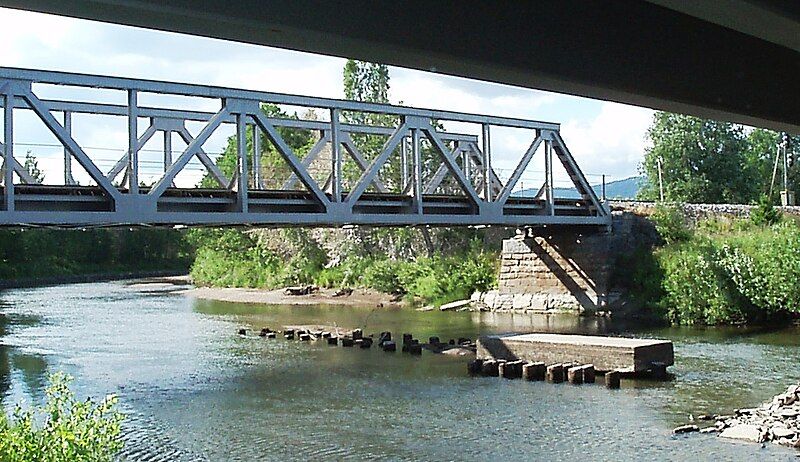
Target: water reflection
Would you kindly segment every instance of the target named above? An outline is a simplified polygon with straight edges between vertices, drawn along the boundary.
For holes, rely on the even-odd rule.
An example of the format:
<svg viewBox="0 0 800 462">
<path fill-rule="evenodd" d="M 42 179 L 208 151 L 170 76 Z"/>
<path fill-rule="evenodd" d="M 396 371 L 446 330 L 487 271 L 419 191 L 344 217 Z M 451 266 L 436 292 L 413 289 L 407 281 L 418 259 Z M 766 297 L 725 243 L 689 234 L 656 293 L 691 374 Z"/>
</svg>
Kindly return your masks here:
<svg viewBox="0 0 800 462">
<path fill-rule="evenodd" d="M 478 313 L 426 312 L 365 308 L 264 306 L 191 300 L 159 286 L 103 283 L 4 292 L 5 334 L 0 345 L 0 383 L 6 407 L 21 397 L 39 397 L 48 371 L 63 370 L 75 375 L 79 397 L 117 392 L 129 417 L 125 424 L 126 458 L 143 461 L 157 455 L 170 460 L 232 460 L 320 458 L 406 460 L 439 459 L 532 459 L 545 448 L 550 458 L 563 459 L 599 454 L 601 459 L 692 460 L 794 460 L 794 452 L 779 448 L 736 445 L 709 436 L 673 437 L 670 428 L 685 421 L 688 413 L 722 412 L 759 403 L 799 377 L 797 328 L 774 331 L 730 329 L 656 329 L 624 325 L 608 319 Z M 675 340 L 677 363 L 673 382 L 623 382 L 623 389 L 613 392 L 597 386 L 576 387 L 467 377 L 463 359 L 425 353 L 422 357 L 385 353 L 377 349 L 363 350 L 235 335 L 237 330 L 310 323 L 362 327 L 368 332 L 414 333 L 419 339 L 434 335 L 447 339 L 491 333 L 546 331 L 665 337 Z"/>
</svg>

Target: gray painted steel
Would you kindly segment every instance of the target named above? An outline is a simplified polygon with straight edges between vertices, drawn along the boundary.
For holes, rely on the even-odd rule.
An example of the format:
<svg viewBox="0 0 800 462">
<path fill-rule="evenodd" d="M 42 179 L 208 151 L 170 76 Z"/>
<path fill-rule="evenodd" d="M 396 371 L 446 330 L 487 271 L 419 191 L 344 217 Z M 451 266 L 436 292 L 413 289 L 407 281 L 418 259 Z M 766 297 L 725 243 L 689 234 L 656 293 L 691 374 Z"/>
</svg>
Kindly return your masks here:
<svg viewBox="0 0 800 462">
<path fill-rule="evenodd" d="M 0 226 L 233 225 L 283 226 L 330 226 L 353 225 L 396 226 L 463 226 L 610 225 L 610 215 L 587 182 L 561 138 L 558 124 L 519 119 L 187 84 L 0 67 L 0 90 L 5 124 L 2 148 L 4 164 L 11 164 L 14 169 L 4 169 Z M 65 148 L 63 184 L 37 185 L 14 157 L 14 113 L 33 112 Z M 72 135 L 74 114 L 91 114 L 126 118 L 128 137 L 127 151 L 106 174 Z M 548 159 L 555 154 L 581 195 L 581 199 L 535 198 L 512 197 L 511 193 L 538 148 L 543 145 Z M 532 140 L 511 177 L 504 185 L 492 168 L 490 127 L 528 128 Z M 238 166 L 232 178 L 226 178 L 202 146 L 225 123 L 235 125 Z M 125 92 L 126 105 L 91 102 L 83 99 L 66 100 L 40 99 L 35 92 L 40 84 L 57 85 L 61 88 L 100 88 Z M 264 189 L 262 155 L 254 156 L 259 143 L 247 148 L 247 133 L 262 133 L 292 173 L 280 181 L 279 189 Z M 146 142 L 160 132 L 164 138 L 163 169 L 154 185 L 140 185 L 140 153 Z M 142 94 L 172 95 L 216 100 L 220 108 L 214 112 L 139 105 Z M 267 117 L 261 108 L 263 103 L 312 108 L 331 115 L 330 121 Z M 175 188 L 175 179 L 195 157 L 216 184 L 216 188 Z M 318 134 L 318 141 L 301 159 L 281 135 L 288 129 L 307 130 Z M 365 125 L 342 123 L 342 112 L 378 113 L 398 122 L 392 125 Z M 432 120 L 475 124 L 481 135 L 450 133 L 437 129 Z M 386 139 L 382 148 L 367 158 L 353 139 L 357 136 L 381 136 Z M 73 179 L 75 161 L 91 176 L 92 185 L 80 186 Z M 439 159 L 430 173 L 423 169 L 422 144 Z M 352 161 L 361 177 L 349 180 L 342 167 L 346 158 Z M 385 171 L 391 159 L 400 159 L 402 171 L 396 179 Z M 174 158 L 172 154 L 172 134 L 186 142 L 186 148 Z M 323 182 L 315 178 L 312 165 L 324 164 Z M 187 129 L 187 122 L 205 124 L 195 136 Z M 552 161 L 548 160 L 545 176 L 552 183 Z"/>
</svg>

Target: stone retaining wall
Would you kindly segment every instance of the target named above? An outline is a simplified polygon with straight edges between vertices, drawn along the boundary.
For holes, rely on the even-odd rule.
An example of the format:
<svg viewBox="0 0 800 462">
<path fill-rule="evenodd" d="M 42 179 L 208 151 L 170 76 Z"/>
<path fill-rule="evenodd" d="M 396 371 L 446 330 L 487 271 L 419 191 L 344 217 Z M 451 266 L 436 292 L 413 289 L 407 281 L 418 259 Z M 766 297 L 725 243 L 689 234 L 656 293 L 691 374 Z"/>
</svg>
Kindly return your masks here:
<svg viewBox="0 0 800 462">
<path fill-rule="evenodd" d="M 612 266 L 620 253 L 655 241 L 657 235 L 648 220 L 628 212 L 614 212 L 611 233 L 575 234 L 574 230 L 566 229 L 545 234 L 529 235 L 519 234 L 514 238 L 503 241 L 498 290 L 473 294 L 473 303 L 497 311 L 554 313 L 559 312 L 595 312 L 613 308 L 621 302 L 620 294 L 611 287 Z"/>
<path fill-rule="evenodd" d="M 748 218 L 752 209 L 757 207 L 753 205 L 725 204 L 680 204 L 686 218 L 691 223 L 695 223 L 701 219 L 710 218 Z M 610 204 L 612 211 L 627 212 L 646 217 L 654 213 L 658 204 L 651 202 L 629 201 L 611 201 Z M 791 216 L 800 217 L 800 206 L 793 206 L 789 207 L 775 207 L 781 212 Z"/>
</svg>

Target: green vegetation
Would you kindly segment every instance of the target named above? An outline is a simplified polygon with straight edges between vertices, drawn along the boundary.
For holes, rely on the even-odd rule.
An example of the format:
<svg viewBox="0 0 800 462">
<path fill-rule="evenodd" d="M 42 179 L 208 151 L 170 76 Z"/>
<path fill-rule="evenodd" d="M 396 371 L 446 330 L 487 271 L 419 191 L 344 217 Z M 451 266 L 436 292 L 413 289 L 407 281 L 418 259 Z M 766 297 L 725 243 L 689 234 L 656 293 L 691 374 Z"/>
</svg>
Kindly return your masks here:
<svg viewBox="0 0 800 462">
<path fill-rule="evenodd" d="M 705 220 L 692 229 L 678 221 L 679 211 L 665 207 L 652 217 L 666 244 L 650 252 L 641 250 L 621 263 L 622 271 L 635 276 L 626 284 L 636 301 L 652 308 L 655 315 L 663 317 L 673 323 L 687 325 L 706 325 L 780 322 L 800 313 L 800 226 L 792 220 L 783 220 L 767 203 L 757 208 L 751 220 Z"/>
<path fill-rule="evenodd" d="M 658 200 L 659 194 L 658 160 L 661 159 L 665 202 L 755 204 L 765 193 L 769 193 L 779 136 L 777 132 L 761 129 L 746 130 L 740 125 L 663 112 L 657 112 L 647 134 L 652 146 L 646 150 L 641 170 L 646 177 L 638 197 L 647 200 Z M 800 178 L 796 165 L 789 168 L 789 179 L 795 185 Z M 794 136 L 791 145 L 795 159 L 799 153 L 800 136 Z"/>
<path fill-rule="evenodd" d="M 17 406 L 12 415 L 8 417 L 4 412 L 0 412 L 0 460 L 11 462 L 36 461 L 44 462 L 105 461 L 113 460 L 116 455 L 123 447 L 123 443 L 120 439 L 120 425 L 125 417 L 115 409 L 118 398 L 112 395 L 108 396 L 99 403 L 95 403 L 91 400 L 77 400 L 69 387 L 72 378 L 62 373 L 57 373 L 50 376 L 50 382 L 46 390 L 46 401 L 44 405 L 27 409 Z"/>
<path fill-rule="evenodd" d="M 9 280 L 89 274 L 171 270 L 179 271 L 188 269 L 192 259 L 192 250 L 180 231 L 163 229 L 92 229 L 88 230 L 4 229 L 0 231 L 0 279 Z"/>
<path fill-rule="evenodd" d="M 405 296 L 409 299 L 429 303 L 439 304 L 468 297 L 474 290 L 487 290 L 495 285 L 498 255 L 482 251 L 480 241 L 474 240 L 466 250 L 445 256 L 440 253 L 414 259 L 401 259 L 391 258 L 383 253 L 364 255 L 359 252 L 347 252 L 347 256 L 335 265 L 329 262 L 326 252 L 302 230 L 281 230 L 281 236 L 289 252 L 284 256 L 267 246 L 256 234 L 233 230 L 195 231 L 190 236 L 199 245 L 191 275 L 196 284 L 227 287 L 278 288 L 288 285 L 315 284 L 324 287 L 361 287 Z"/>
</svg>

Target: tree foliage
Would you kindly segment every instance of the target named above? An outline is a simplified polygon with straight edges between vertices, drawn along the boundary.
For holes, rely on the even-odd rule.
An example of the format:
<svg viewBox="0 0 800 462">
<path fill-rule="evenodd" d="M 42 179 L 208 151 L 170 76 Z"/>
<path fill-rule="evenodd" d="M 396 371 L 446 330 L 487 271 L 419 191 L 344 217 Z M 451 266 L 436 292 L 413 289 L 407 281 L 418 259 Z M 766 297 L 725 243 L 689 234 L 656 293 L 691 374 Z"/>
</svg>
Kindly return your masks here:
<svg viewBox="0 0 800 462">
<path fill-rule="evenodd" d="M 640 193 L 644 199 L 658 199 L 658 160 L 661 159 L 665 201 L 672 202 L 715 203 L 750 203 L 758 197 L 760 184 L 752 181 L 756 173 L 753 165 L 747 162 L 746 147 L 746 137 L 742 128 L 731 123 L 706 120 L 690 116 L 661 112 L 655 114 L 653 122 L 647 133 L 648 138 L 652 145 L 646 151 L 642 167 L 649 181 Z"/>
<path fill-rule="evenodd" d="M 45 462 L 80 462 L 111 461 L 122 448 L 124 443 L 120 440 L 120 425 L 125 417 L 116 410 L 117 397 L 113 395 L 108 396 L 98 403 L 91 400 L 77 400 L 69 385 L 73 378 L 61 373 L 50 375 L 50 382 L 46 390 L 46 401 L 44 405 L 25 409 L 18 405 L 10 418 L 0 411 L 0 460 L 11 462 L 36 461 Z"/>
<path fill-rule="evenodd" d="M 658 160 L 661 159 L 665 201 L 670 202 L 715 203 L 755 203 L 765 194 L 769 193 L 775 165 L 779 133 L 761 128 L 750 129 L 734 124 L 663 112 L 657 112 L 646 135 L 651 145 L 646 151 L 641 170 L 647 179 L 639 194 L 640 198 L 648 200 L 659 200 Z M 792 184 L 800 184 L 800 172 L 796 166 L 790 166 L 789 179 Z M 795 159 L 800 153 L 800 136 L 793 136 L 791 146 L 791 153 Z M 781 159 L 774 190 L 780 189 L 783 163 Z"/>
</svg>

